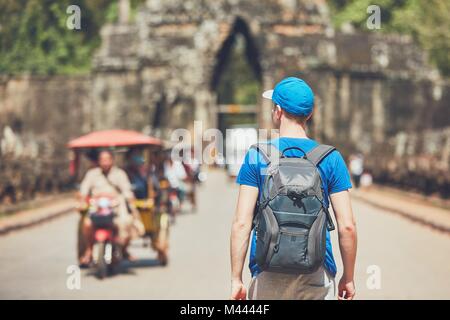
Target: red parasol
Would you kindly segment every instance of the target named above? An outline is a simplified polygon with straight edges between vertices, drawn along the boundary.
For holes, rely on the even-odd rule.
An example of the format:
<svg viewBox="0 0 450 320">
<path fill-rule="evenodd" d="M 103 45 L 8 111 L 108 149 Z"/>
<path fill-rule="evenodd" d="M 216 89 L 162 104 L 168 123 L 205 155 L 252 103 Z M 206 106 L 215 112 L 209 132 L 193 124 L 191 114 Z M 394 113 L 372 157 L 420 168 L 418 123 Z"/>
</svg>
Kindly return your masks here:
<svg viewBox="0 0 450 320">
<path fill-rule="evenodd" d="M 138 132 L 126 130 L 106 130 L 100 131 L 93 132 L 70 141 L 67 146 L 72 149 L 88 148 L 111 147 L 129 146 L 150 145 L 161 145 L 162 141 L 156 138 L 148 136 Z"/>
</svg>

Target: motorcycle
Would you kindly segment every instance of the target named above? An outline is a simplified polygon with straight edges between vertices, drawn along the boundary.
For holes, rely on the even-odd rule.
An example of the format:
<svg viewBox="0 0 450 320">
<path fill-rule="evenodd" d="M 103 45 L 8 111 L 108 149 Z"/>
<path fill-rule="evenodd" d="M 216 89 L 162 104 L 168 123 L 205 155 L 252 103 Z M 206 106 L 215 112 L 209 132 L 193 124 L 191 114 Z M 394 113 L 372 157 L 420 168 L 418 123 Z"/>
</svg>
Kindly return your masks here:
<svg viewBox="0 0 450 320">
<path fill-rule="evenodd" d="M 115 267 L 122 258 L 122 250 L 120 245 L 117 240 L 117 230 L 114 224 L 115 209 L 119 204 L 112 198 L 108 196 L 97 196 L 89 200 L 89 209 L 88 213 L 93 225 L 94 233 L 93 258 L 93 262 L 96 270 L 96 274 L 98 278 L 102 279 L 113 273 Z"/>
<path fill-rule="evenodd" d="M 166 179 L 162 179 L 160 182 L 161 200 L 160 198 L 161 206 L 161 210 L 165 211 L 170 216 L 171 224 L 175 223 L 176 218 L 177 214 L 181 211 L 181 203 L 178 192 L 176 189 L 170 187 L 169 181 Z"/>
</svg>

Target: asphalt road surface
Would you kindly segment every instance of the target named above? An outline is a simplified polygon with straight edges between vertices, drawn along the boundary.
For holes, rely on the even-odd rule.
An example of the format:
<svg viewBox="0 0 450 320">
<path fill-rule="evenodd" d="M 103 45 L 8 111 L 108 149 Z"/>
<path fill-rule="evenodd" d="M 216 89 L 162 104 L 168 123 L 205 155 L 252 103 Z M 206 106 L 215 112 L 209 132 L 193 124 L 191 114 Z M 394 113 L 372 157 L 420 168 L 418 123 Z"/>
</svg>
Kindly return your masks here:
<svg viewBox="0 0 450 320">
<path fill-rule="evenodd" d="M 229 232 L 237 194 L 237 186 L 220 171 L 209 171 L 207 182 L 199 188 L 199 209 L 197 213 L 187 213 L 180 215 L 175 225 L 171 229 L 170 264 L 165 267 L 159 266 L 150 248 L 145 248 L 140 240 L 135 241 L 131 248 L 132 253 L 139 258 L 138 262 L 122 264 L 120 273 L 110 278 L 99 280 L 88 270 L 81 270 L 80 289 L 73 288 L 73 274 L 68 272 L 72 266 L 76 266 L 76 226 L 78 217 L 75 212 L 40 225 L 5 235 L 0 237 L 0 299 L 227 299 L 229 295 L 230 272 L 229 263 Z M 357 299 L 450 299 L 450 236 L 409 221 L 403 218 L 370 206 L 355 200 L 353 205 L 357 220 L 359 243 L 356 275 Z M 336 232 L 333 233 L 335 256 L 341 271 Z M 250 276 L 246 267 L 244 280 L 248 283 Z"/>
</svg>

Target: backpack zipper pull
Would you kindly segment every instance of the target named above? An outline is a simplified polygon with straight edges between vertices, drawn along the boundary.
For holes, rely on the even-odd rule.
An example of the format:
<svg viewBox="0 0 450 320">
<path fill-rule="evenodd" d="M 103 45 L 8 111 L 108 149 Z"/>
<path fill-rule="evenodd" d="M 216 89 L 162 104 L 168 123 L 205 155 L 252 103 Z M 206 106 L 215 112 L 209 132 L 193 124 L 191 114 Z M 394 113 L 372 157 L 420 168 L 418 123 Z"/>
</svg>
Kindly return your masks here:
<svg viewBox="0 0 450 320">
<path fill-rule="evenodd" d="M 278 234 L 277 241 L 273 249 L 276 254 L 279 250 L 279 246 L 281 238 L 280 231 Z"/>
</svg>

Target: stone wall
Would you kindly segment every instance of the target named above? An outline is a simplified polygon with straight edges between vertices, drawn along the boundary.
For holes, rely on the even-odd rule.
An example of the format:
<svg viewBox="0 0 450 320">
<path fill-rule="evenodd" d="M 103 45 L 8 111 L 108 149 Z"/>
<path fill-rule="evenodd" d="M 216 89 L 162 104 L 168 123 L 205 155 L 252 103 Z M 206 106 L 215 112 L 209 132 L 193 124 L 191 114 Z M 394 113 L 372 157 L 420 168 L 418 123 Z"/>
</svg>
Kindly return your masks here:
<svg viewBox="0 0 450 320">
<path fill-rule="evenodd" d="M 32 198 L 37 194 L 63 190 L 69 186 L 69 153 L 65 146 L 68 140 L 90 130 L 91 126 L 90 115 L 90 77 L 65 77 L 61 76 L 45 77 L 25 77 L 2 77 L 0 81 L 0 203 Z"/>
<path fill-rule="evenodd" d="M 445 197 L 450 197 L 450 110 L 449 106 L 450 96 L 450 83 L 446 82 L 439 83 L 424 79 L 420 80 L 381 76 L 370 76 L 366 74 L 354 74 L 327 71 L 314 74 L 310 81 L 316 85 L 319 99 L 317 109 L 313 119 L 313 136 L 320 140 L 336 145 L 346 157 L 354 152 L 360 152 L 365 155 L 367 167 L 377 182 L 415 190 L 429 194 L 438 194 Z"/>
</svg>

